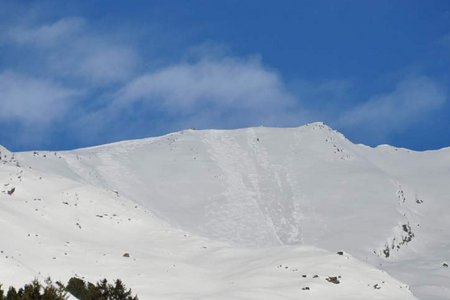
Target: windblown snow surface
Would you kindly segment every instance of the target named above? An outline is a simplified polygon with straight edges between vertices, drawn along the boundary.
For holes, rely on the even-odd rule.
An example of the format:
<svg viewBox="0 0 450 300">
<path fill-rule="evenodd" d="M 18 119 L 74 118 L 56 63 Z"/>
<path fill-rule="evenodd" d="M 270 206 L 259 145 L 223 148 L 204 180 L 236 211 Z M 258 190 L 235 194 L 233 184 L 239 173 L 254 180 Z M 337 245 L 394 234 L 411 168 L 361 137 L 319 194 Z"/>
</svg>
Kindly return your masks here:
<svg viewBox="0 0 450 300">
<path fill-rule="evenodd" d="M 19 285 L 34 278 L 43 279 L 50 275 L 54 280 L 66 281 L 73 276 L 78 276 L 94 282 L 102 278 L 120 278 L 143 299 L 450 299 L 450 269 L 446 267 L 450 257 L 450 149 L 420 152 L 386 146 L 373 148 L 353 144 L 339 133 L 319 122 L 297 128 L 251 128 L 227 131 L 211 130 L 188 130 L 158 137 L 63 152 L 37 152 L 11 153 L 0 147 L 0 281 L 5 285 Z"/>
</svg>

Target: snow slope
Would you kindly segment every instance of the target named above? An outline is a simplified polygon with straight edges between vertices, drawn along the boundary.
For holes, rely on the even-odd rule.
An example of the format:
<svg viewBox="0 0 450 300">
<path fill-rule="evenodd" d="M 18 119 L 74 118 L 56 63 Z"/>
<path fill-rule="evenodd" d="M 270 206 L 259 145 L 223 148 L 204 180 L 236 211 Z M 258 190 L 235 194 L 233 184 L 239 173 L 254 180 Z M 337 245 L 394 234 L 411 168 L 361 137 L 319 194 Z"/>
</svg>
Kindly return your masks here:
<svg viewBox="0 0 450 300">
<path fill-rule="evenodd" d="M 91 280 L 120 277 L 144 299 L 299 299 L 414 299 L 408 288 L 420 299 L 450 299 L 450 271 L 442 265 L 449 260 L 449 219 L 444 212 L 449 208 L 450 149 L 425 152 L 417 152 L 385 146 L 374 148 L 353 144 L 340 134 L 320 122 L 297 128 L 252 128 L 229 131 L 200 131 L 188 130 L 160 137 L 119 143 L 65 152 L 32 152 L 12 154 L 3 148 L 0 163 L 0 223 L 4 238 L 0 244 L 0 282 L 18 284 L 35 276 L 51 276 L 64 280 L 76 274 Z M 406 284 L 391 277 L 385 271 Z"/>
</svg>

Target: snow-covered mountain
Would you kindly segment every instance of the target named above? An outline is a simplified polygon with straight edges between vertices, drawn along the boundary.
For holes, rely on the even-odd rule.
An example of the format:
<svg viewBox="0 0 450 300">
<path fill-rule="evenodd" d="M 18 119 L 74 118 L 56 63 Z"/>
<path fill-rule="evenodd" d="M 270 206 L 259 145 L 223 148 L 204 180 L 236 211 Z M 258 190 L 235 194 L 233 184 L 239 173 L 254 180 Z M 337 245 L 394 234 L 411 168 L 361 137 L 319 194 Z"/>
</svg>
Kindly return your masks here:
<svg viewBox="0 0 450 300">
<path fill-rule="evenodd" d="M 417 299 L 450 299 L 450 241 L 450 149 L 420 152 L 386 146 L 372 148 L 352 143 L 339 133 L 319 122 L 297 128 L 251 128 L 227 131 L 211 130 L 188 130 L 159 137 L 118 143 L 72 151 L 11 153 L 0 146 L 0 229 L 3 237 L 0 243 L 0 283 L 18 285 L 35 277 L 65 280 L 75 275 L 94 281 L 104 277 L 120 278 L 144 299 Z"/>
</svg>

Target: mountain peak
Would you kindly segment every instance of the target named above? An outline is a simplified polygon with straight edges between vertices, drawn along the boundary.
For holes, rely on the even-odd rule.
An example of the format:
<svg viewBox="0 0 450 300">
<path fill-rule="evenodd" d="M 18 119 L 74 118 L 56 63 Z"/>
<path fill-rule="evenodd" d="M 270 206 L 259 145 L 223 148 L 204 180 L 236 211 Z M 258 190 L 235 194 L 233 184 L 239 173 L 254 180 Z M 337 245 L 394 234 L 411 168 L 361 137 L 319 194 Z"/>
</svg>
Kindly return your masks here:
<svg viewBox="0 0 450 300">
<path fill-rule="evenodd" d="M 325 279 L 314 286 L 329 294 L 326 278 L 344 285 L 348 295 L 360 295 L 360 285 L 346 285 L 356 278 L 369 278 L 362 284 L 371 288 L 362 292 L 369 299 L 373 292 L 381 293 L 385 299 L 413 299 L 405 286 L 391 278 L 375 275 L 374 268 L 381 268 L 412 286 L 414 292 L 430 300 L 428 287 L 437 285 L 442 292 L 449 288 L 450 275 L 430 266 L 440 266 L 446 259 L 448 247 L 441 242 L 450 240 L 450 233 L 441 230 L 450 226 L 447 219 L 440 217 L 441 212 L 450 209 L 447 190 L 450 162 L 439 152 L 427 152 L 420 155 L 410 155 L 403 151 L 385 151 L 353 144 L 324 123 L 316 122 L 296 128 L 275 128 L 257 127 L 232 130 L 186 130 L 158 137 L 61 152 L 24 152 L 15 154 L 16 165 L 0 165 L 0 220 L 5 220 L 3 228 L 17 238 L 2 246 L 6 257 L 19 257 L 24 266 L 12 260 L 5 268 L 15 275 L 34 270 L 43 274 L 51 272 L 63 276 L 72 271 L 93 277 L 96 271 L 128 276 L 132 283 L 142 287 L 142 277 L 149 281 L 148 263 L 156 264 L 157 274 L 169 274 L 164 280 L 192 272 L 195 276 L 175 277 L 185 283 L 192 277 L 201 276 L 197 268 L 210 270 L 212 266 L 194 258 L 204 256 L 225 270 L 220 276 L 227 278 L 236 270 L 226 269 L 230 263 L 240 269 L 251 257 L 250 253 L 259 253 L 253 261 L 261 267 L 241 274 L 270 274 L 275 281 L 286 277 L 278 273 L 282 270 L 294 276 L 298 270 L 311 272 L 300 278 Z M 348 262 L 349 273 L 340 274 L 337 257 Z M 325 261 L 317 270 L 311 262 Z M 150 298 L 152 290 L 148 288 L 142 292 Z M 130 253 L 130 260 L 124 260 L 122 253 Z M 143 277 L 127 271 L 137 269 Z M 286 291 L 287 299 L 298 296 Z M 300 283 L 292 281 L 296 293 Z M 47 262 L 44 258 L 49 253 L 54 253 Z M 404 293 L 394 297 L 400 287 Z M 60 262 L 68 269 L 60 270 Z M 312 246 L 311 253 L 303 250 Z M 423 283 L 424 273 L 428 281 Z"/>
</svg>

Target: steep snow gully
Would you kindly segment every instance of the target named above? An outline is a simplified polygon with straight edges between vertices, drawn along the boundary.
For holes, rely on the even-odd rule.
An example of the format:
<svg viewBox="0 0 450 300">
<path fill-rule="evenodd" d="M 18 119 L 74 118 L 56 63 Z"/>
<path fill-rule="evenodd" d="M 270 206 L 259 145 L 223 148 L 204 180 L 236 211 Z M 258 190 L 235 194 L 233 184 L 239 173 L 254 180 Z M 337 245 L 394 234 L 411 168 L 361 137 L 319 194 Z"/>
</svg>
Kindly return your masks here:
<svg viewBox="0 0 450 300">
<path fill-rule="evenodd" d="M 417 299 L 450 299 L 450 271 L 447 267 L 450 260 L 450 219 L 446 213 L 450 208 L 450 149 L 420 152 L 383 145 L 375 148 L 353 144 L 342 135 L 322 123 L 315 123 L 296 128 L 251 128 L 235 130 L 187 130 L 160 137 L 123 142 L 72 151 L 11 153 L 0 146 L 0 228 L 3 238 L 0 244 L 0 283 L 20 284 L 35 277 L 44 278 L 49 275 L 56 279 L 66 280 L 73 275 L 95 281 L 101 277 L 121 278 L 144 299 Z"/>
</svg>

